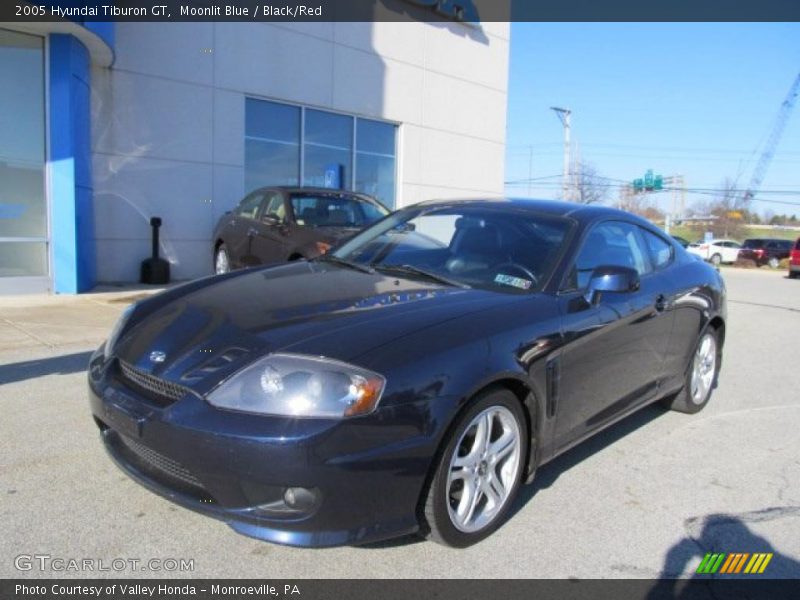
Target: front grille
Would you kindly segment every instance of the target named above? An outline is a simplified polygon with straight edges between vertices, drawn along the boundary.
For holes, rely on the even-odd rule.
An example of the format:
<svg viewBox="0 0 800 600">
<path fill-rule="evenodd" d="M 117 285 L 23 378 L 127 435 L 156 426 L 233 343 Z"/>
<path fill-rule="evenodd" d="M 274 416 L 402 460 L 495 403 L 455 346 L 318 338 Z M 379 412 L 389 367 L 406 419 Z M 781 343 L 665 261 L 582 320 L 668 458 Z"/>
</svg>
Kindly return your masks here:
<svg viewBox="0 0 800 600">
<path fill-rule="evenodd" d="M 134 455 L 145 469 L 156 476 L 160 474 L 194 488 L 203 489 L 201 482 L 188 470 L 175 460 L 165 456 L 150 448 L 134 440 L 123 435 L 119 435 L 119 439 L 127 450 Z"/>
<path fill-rule="evenodd" d="M 136 389 L 149 398 L 164 406 L 168 405 L 181 398 L 189 392 L 188 388 L 165 380 L 140 370 L 121 360 L 119 361 L 120 373 L 123 379 L 131 384 Z"/>
</svg>

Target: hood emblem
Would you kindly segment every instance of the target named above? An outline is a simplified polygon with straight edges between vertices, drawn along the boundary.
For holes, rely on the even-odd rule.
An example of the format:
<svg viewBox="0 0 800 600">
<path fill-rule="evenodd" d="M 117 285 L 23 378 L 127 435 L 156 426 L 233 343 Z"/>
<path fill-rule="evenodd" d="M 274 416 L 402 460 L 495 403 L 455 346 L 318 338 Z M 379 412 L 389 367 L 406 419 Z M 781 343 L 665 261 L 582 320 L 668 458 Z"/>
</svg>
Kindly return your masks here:
<svg viewBox="0 0 800 600">
<path fill-rule="evenodd" d="M 150 361 L 154 363 L 161 363 L 165 362 L 167 356 L 165 352 L 161 351 L 152 351 L 149 356 Z"/>
</svg>

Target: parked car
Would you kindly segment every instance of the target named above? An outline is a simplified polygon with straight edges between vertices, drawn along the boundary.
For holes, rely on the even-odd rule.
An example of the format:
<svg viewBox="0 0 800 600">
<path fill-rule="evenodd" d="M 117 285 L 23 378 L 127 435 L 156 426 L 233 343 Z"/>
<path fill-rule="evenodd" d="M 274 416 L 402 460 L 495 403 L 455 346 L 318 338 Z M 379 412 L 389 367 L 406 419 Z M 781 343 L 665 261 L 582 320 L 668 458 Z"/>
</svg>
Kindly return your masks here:
<svg viewBox="0 0 800 600">
<path fill-rule="evenodd" d="M 91 356 L 88 377 L 91 409 L 106 449 L 122 470 L 149 489 L 178 504 L 222 520 L 242 534 L 282 544 L 316 546 L 363 543 L 416 532 L 454 547 L 468 546 L 491 534 L 512 511 L 521 483 L 533 480 L 537 467 L 636 410 L 659 400 L 674 410 L 695 414 L 706 406 L 717 381 L 725 338 L 726 292 L 720 272 L 687 254 L 674 240 L 642 218 L 609 207 L 529 200 L 465 200 L 421 203 L 395 212 L 319 258 L 199 279 L 140 301 L 125 312 L 106 342 Z M 595 486 L 585 493 L 602 494 L 602 477 Z"/>
<path fill-rule="evenodd" d="M 215 273 L 222 274 L 237 268 L 312 258 L 324 253 L 334 245 L 387 215 L 390 211 L 376 200 L 366 195 L 324 188 L 307 188 L 275 187 L 255 190 L 246 196 L 235 209 L 222 216 L 213 233 L 213 261 Z"/>
<path fill-rule="evenodd" d="M 672 238 L 680 244 L 683 248 L 687 248 L 689 246 L 690 242 L 686 239 L 682 237 L 674 235 L 673 234 Z"/>
<path fill-rule="evenodd" d="M 772 268 L 778 268 L 780 261 L 789 257 L 793 244 L 791 240 L 758 238 L 745 240 L 739 253 L 739 258 L 744 259 L 753 260 L 758 267 L 768 265 Z"/>
<path fill-rule="evenodd" d="M 796 278 L 800 277 L 800 238 L 798 238 L 795 243 L 793 248 L 790 253 L 789 276 L 791 278 Z"/>
<path fill-rule="evenodd" d="M 722 263 L 733 263 L 737 260 L 741 244 L 736 241 L 728 239 L 713 239 L 707 242 L 703 240 L 688 244 L 687 251 L 700 257 L 716 266 Z"/>
</svg>

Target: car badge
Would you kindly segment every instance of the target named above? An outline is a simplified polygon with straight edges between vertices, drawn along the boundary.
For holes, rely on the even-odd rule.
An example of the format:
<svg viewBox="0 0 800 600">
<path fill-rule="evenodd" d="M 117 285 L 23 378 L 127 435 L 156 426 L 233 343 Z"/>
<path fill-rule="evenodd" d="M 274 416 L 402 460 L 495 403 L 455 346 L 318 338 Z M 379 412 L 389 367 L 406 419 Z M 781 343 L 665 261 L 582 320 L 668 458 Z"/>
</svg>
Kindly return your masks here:
<svg viewBox="0 0 800 600">
<path fill-rule="evenodd" d="M 162 351 L 152 351 L 149 356 L 150 361 L 154 363 L 161 363 L 165 362 L 166 358 L 166 353 Z"/>
</svg>

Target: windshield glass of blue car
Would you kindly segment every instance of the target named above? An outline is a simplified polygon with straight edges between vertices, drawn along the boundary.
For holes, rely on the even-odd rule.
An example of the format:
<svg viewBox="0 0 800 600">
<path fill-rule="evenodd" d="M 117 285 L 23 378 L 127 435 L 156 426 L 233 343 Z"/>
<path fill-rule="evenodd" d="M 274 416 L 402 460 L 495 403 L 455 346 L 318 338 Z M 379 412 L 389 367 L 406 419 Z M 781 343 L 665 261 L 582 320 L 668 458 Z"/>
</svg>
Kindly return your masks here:
<svg viewBox="0 0 800 600">
<path fill-rule="evenodd" d="M 381 205 L 350 195 L 328 194 L 292 194 L 291 199 L 292 208 L 297 224 L 309 227 L 327 227 L 362 228 L 376 222 L 386 216 L 390 212 Z"/>
<path fill-rule="evenodd" d="M 410 278 L 437 279 L 442 283 L 512 293 L 527 293 L 540 290 L 555 267 L 571 226 L 570 220 L 524 211 L 494 210 L 490 208 L 466 207 L 452 207 L 428 210 L 424 208 L 400 210 L 360 233 L 333 252 L 333 258 L 373 268 L 377 271 Z"/>
</svg>

